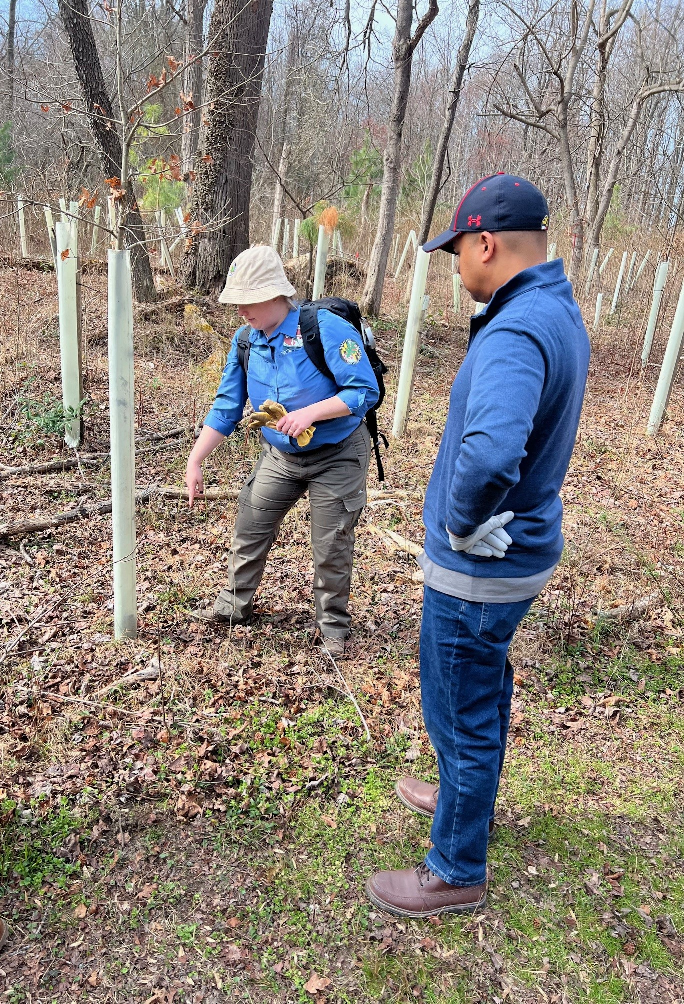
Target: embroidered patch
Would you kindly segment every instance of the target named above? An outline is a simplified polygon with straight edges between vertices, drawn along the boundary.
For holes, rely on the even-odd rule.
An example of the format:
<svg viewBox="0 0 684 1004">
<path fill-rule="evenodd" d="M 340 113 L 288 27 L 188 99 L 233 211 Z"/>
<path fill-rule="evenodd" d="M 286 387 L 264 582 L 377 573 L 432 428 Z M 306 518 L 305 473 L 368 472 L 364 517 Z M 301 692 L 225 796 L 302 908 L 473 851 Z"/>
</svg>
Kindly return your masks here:
<svg viewBox="0 0 684 1004">
<path fill-rule="evenodd" d="M 353 365 L 358 364 L 362 356 L 361 349 L 357 343 L 351 339 L 346 339 L 340 346 L 339 350 L 341 358 L 345 363 Z"/>
<path fill-rule="evenodd" d="M 542 230 L 546 230 L 548 228 L 549 218 L 548 214 L 542 219 L 541 224 L 541 228 Z"/>
<path fill-rule="evenodd" d="M 283 347 L 291 349 L 303 347 L 303 342 L 300 328 L 298 326 L 295 336 L 284 336 L 283 343 Z"/>
<path fill-rule="evenodd" d="M 232 275 L 236 272 L 237 268 L 237 262 L 236 260 L 231 263 L 231 264 L 229 268 L 228 275 Z"/>
</svg>

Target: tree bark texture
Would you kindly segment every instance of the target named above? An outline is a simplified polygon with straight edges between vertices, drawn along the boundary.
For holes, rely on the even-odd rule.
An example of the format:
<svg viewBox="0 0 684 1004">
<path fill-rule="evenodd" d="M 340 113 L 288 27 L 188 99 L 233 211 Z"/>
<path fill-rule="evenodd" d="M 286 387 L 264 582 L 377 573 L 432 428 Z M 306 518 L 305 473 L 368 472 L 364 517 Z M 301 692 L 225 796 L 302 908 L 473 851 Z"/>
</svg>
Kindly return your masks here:
<svg viewBox="0 0 684 1004">
<path fill-rule="evenodd" d="M 202 60 L 196 60 L 187 67 L 183 75 L 183 95 L 194 103 L 195 108 L 184 116 L 181 143 L 181 161 L 183 176 L 192 170 L 194 158 L 199 144 L 201 117 L 200 107 L 202 100 Z M 203 50 L 203 20 L 206 0 L 186 0 L 186 33 L 184 58 L 186 62 L 192 57 L 197 55 Z"/>
<path fill-rule="evenodd" d="M 367 278 L 360 305 L 362 313 L 377 317 L 380 308 L 388 258 L 394 233 L 395 218 L 400 186 L 402 137 L 411 80 L 412 60 L 415 49 L 426 29 L 438 14 L 437 0 L 430 0 L 428 9 L 411 37 L 413 10 L 412 0 L 398 0 L 393 48 L 394 83 L 388 130 L 388 137 L 383 159 L 383 178 L 377 230 L 368 265 Z"/>
<path fill-rule="evenodd" d="M 480 0 L 470 0 L 463 39 L 460 46 L 449 86 L 449 97 L 435 155 L 430 183 L 427 195 L 424 201 L 417 244 L 422 245 L 427 241 L 437 201 L 441 187 L 445 161 L 462 88 L 464 74 L 466 70 L 479 16 Z"/>
<path fill-rule="evenodd" d="M 99 151 L 104 177 L 121 177 L 122 165 L 122 147 L 110 96 L 106 87 L 86 0 L 58 0 L 60 15 L 68 37 L 74 64 L 84 97 L 90 129 Z M 133 288 L 136 299 L 141 302 L 153 302 L 157 297 L 148 253 L 145 243 L 145 231 L 130 179 L 121 179 L 127 196 L 123 223 L 126 247 L 130 247 Z"/>
<path fill-rule="evenodd" d="M 252 161 L 266 49 L 272 9 L 272 0 L 216 0 L 209 27 L 209 35 L 214 50 L 210 55 L 205 94 L 208 109 L 202 144 L 195 161 L 196 174 L 191 207 L 193 221 L 200 229 L 194 235 L 181 263 L 181 276 L 186 288 L 195 288 L 207 294 L 219 288 L 234 257 L 249 246 L 249 209 L 253 167 Z"/>
</svg>

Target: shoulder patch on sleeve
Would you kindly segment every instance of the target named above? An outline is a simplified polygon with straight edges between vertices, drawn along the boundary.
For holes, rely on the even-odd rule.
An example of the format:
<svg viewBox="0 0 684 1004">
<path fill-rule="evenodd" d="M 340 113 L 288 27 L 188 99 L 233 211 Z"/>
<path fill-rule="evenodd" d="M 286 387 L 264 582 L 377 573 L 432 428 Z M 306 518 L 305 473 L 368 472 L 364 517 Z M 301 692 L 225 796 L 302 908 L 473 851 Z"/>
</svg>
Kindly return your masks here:
<svg viewBox="0 0 684 1004">
<path fill-rule="evenodd" d="M 352 365 L 358 364 L 362 357 L 362 352 L 360 346 L 353 339 L 349 338 L 342 342 L 339 348 L 339 352 L 342 359 L 345 363 Z"/>
</svg>

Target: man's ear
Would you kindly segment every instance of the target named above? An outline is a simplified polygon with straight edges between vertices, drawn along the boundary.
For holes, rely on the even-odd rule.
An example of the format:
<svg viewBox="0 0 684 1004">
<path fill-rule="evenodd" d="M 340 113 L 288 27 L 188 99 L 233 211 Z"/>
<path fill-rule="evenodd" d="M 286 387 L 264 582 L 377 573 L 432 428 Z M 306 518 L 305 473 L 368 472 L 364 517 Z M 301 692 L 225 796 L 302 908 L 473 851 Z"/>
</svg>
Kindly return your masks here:
<svg viewBox="0 0 684 1004">
<path fill-rule="evenodd" d="M 495 243 L 493 234 L 487 231 L 484 231 L 479 234 L 480 248 L 483 264 L 491 261 L 494 253 Z"/>
</svg>

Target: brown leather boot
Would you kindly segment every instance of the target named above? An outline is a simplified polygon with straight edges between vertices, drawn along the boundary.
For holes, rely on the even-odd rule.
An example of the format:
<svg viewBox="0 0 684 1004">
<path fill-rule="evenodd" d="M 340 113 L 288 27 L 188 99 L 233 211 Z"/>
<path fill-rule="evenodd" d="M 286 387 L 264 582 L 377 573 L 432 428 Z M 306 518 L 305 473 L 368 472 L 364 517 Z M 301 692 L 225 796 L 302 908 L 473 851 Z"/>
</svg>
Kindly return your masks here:
<svg viewBox="0 0 684 1004">
<path fill-rule="evenodd" d="M 398 797 L 403 804 L 418 814 L 429 817 L 433 817 L 436 809 L 439 788 L 438 786 L 405 776 L 398 781 L 395 786 L 395 791 Z"/>
<path fill-rule="evenodd" d="M 393 871 L 381 871 L 370 878 L 366 885 L 366 892 L 371 902 L 380 909 L 396 916 L 415 918 L 421 918 L 443 913 L 471 912 L 484 907 L 486 900 L 486 882 L 475 886 L 459 887 L 446 883 L 431 871 L 424 862 L 416 868 Z"/>
<path fill-rule="evenodd" d="M 424 816 L 433 817 L 436 809 L 439 790 L 438 786 L 405 776 L 398 781 L 395 786 L 395 792 L 402 803 L 413 811 Z M 489 823 L 489 834 L 492 835 L 495 825 L 493 818 Z"/>
</svg>

